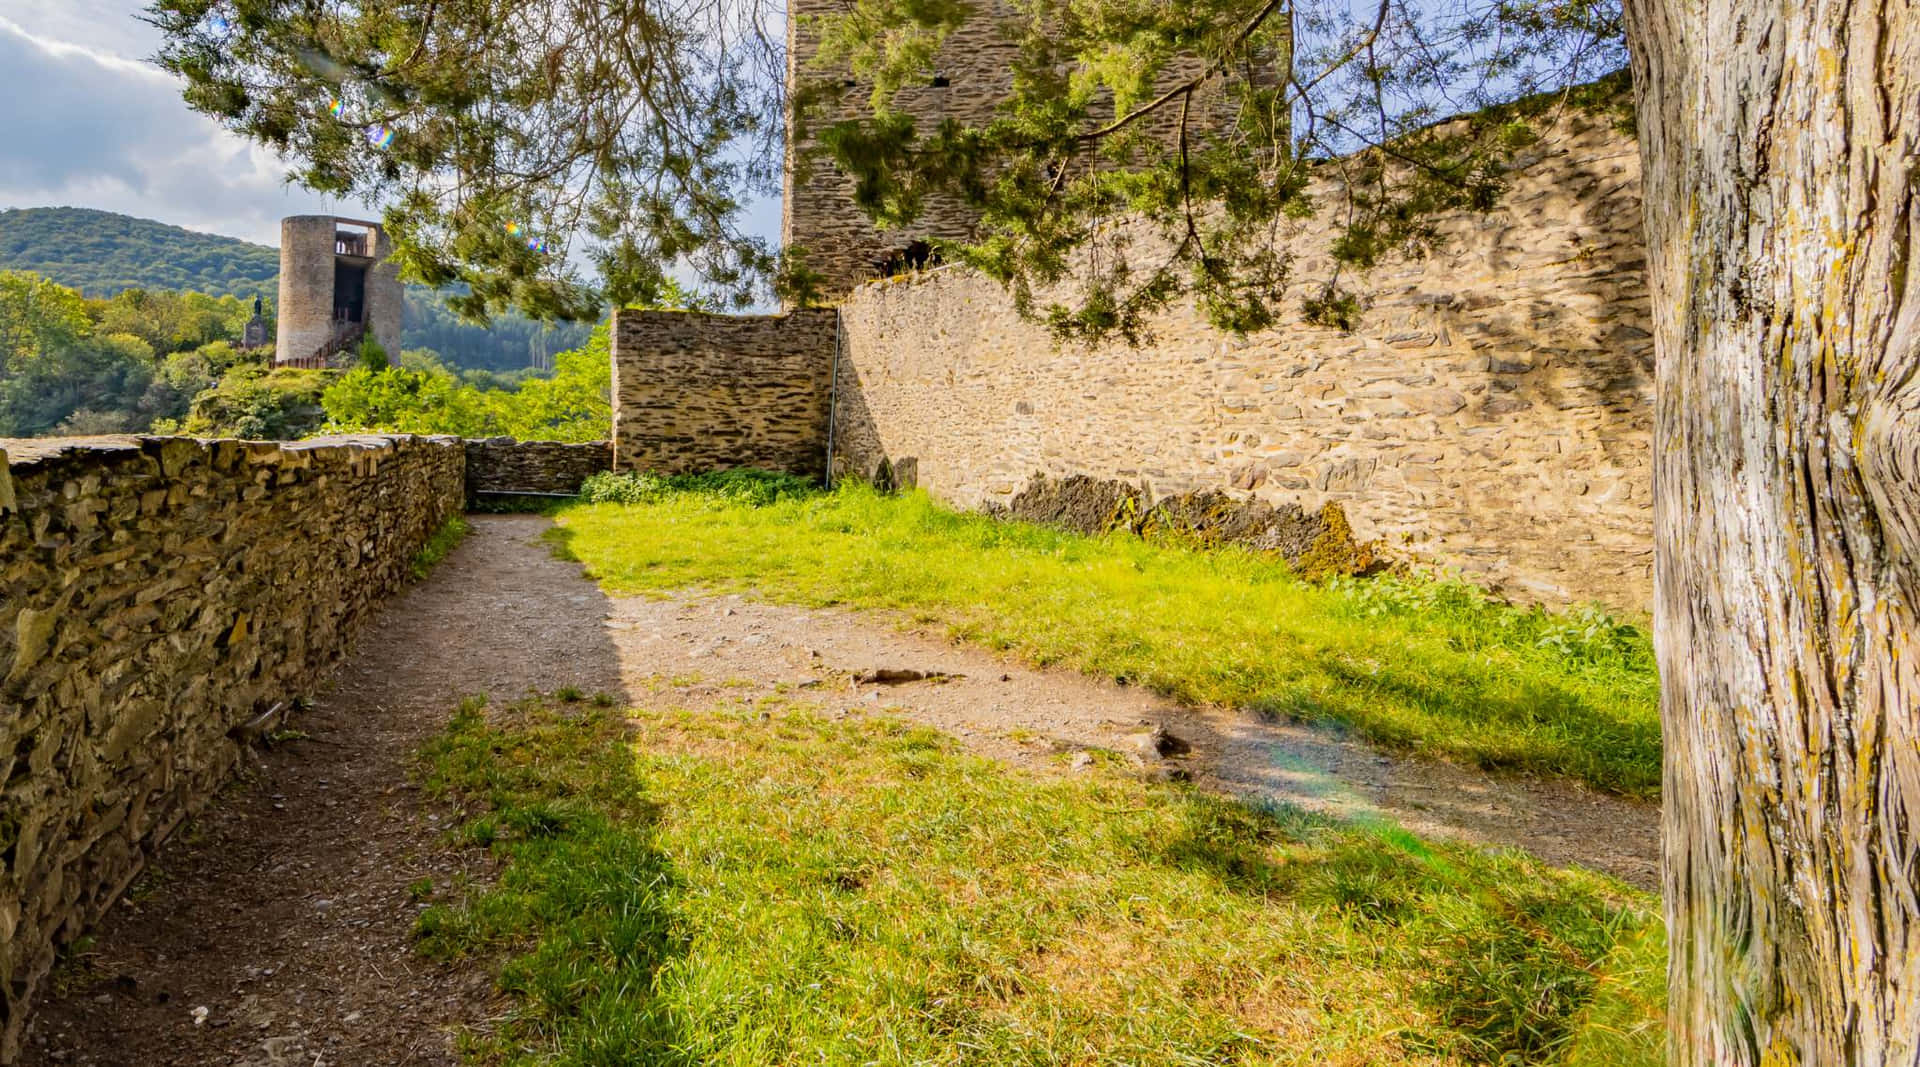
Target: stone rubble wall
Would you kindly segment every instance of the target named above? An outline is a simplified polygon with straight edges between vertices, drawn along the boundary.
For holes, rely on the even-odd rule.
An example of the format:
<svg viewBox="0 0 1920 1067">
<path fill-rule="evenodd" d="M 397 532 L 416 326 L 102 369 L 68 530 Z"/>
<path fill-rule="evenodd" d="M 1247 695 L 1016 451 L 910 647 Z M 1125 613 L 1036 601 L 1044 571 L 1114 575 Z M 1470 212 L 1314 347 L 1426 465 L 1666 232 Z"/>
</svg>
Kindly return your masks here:
<svg viewBox="0 0 1920 1067">
<path fill-rule="evenodd" d="M 1637 613 L 1651 604 L 1651 344 L 1636 146 L 1605 117 L 1574 114 L 1517 160 L 1510 187 L 1494 212 L 1446 219 L 1444 242 L 1430 257 L 1392 261 L 1348 282 L 1368 303 L 1351 334 L 1291 321 L 1259 334 L 1236 338 L 1211 329 L 1191 307 L 1168 312 L 1144 347 L 1064 345 L 1016 314 L 1000 287 L 978 275 L 951 268 L 859 288 L 843 305 L 835 465 L 870 477 L 884 459 L 951 504 L 1005 508 L 1037 474 L 1054 479 L 1080 475 L 1144 486 L 1153 499 L 1220 488 L 1311 515 L 1338 503 L 1358 535 L 1400 554 L 1443 563 L 1519 598 L 1555 602 L 1595 599 Z M 1301 234 L 1296 277 L 1326 278 L 1324 233 Z"/>
<path fill-rule="evenodd" d="M 825 470 L 836 313 L 830 309 L 805 309 L 784 315 L 728 317 L 691 312 L 622 310 L 615 313 L 613 332 L 614 469 L 682 473 L 748 466 L 818 476 Z"/>
<path fill-rule="evenodd" d="M 24 1012 L 62 944 L 81 934 L 121 895 L 162 840 L 231 776 L 267 711 L 312 691 L 381 601 L 405 585 L 415 553 L 463 504 L 465 451 L 458 439 L 375 436 L 283 443 L 132 437 L 0 442 L 0 858 L 0 1063 L 17 1057 Z"/>
<path fill-rule="evenodd" d="M 466 490 L 470 502 L 482 493 L 577 494 L 583 482 L 592 474 L 608 471 L 612 466 L 612 445 L 607 441 L 578 444 L 543 441 L 520 442 L 510 437 L 465 440 Z"/>
</svg>

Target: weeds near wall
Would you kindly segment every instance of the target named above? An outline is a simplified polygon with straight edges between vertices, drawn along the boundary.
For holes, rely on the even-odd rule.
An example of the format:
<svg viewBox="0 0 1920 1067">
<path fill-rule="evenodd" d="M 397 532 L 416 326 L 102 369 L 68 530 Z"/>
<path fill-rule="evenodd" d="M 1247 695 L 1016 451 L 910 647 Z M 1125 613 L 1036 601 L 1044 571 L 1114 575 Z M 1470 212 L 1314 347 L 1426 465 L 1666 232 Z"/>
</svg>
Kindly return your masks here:
<svg viewBox="0 0 1920 1067">
<path fill-rule="evenodd" d="M 417 581 L 425 578 L 464 538 L 471 528 L 462 515 L 453 515 L 437 530 L 432 534 L 410 562 L 409 567 L 412 578 Z"/>
<path fill-rule="evenodd" d="M 578 701 L 534 700 L 491 712 L 470 701 L 425 754 L 429 789 L 464 808 L 450 840 L 490 851 L 504 866 L 496 885 L 437 897 L 417 922 L 420 948 L 437 959 L 493 958 L 512 1008 L 485 1032 L 467 1034 L 468 1051 L 486 1062 L 717 1064 L 947 1064 L 1126 1063 L 1149 1067 L 1205 1063 L 1658 1064 L 1663 990 L 1657 901 L 1602 878 L 1304 814 L 1282 805 L 1254 807 L 1098 766 L 1070 777 L 1036 776 L 967 754 L 952 737 L 889 717 L 828 718 L 813 706 L 770 698 L 691 711 L 616 712 Z"/>
<path fill-rule="evenodd" d="M 823 491 L 817 483 L 795 475 L 748 469 L 737 469 L 685 475 L 659 475 L 643 472 L 599 473 L 589 476 L 579 493 L 581 501 L 589 503 L 650 504 L 672 499 L 707 499 L 722 504 L 763 507 L 787 500 L 803 498 Z"/>
</svg>

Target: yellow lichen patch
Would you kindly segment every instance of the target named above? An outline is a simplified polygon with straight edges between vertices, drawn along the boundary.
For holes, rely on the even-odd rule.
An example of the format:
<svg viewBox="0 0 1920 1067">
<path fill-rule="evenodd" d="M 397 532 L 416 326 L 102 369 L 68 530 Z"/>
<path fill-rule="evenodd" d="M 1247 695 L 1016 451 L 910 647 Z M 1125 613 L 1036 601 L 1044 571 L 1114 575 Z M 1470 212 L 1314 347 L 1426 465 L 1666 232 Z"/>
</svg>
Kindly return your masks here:
<svg viewBox="0 0 1920 1067">
<path fill-rule="evenodd" d="M 1320 511 L 1323 529 L 1294 566 L 1303 577 L 1316 580 L 1335 576 L 1364 574 L 1376 568 L 1380 562 L 1375 542 L 1358 543 L 1342 508 L 1338 504 L 1329 502 Z"/>
</svg>

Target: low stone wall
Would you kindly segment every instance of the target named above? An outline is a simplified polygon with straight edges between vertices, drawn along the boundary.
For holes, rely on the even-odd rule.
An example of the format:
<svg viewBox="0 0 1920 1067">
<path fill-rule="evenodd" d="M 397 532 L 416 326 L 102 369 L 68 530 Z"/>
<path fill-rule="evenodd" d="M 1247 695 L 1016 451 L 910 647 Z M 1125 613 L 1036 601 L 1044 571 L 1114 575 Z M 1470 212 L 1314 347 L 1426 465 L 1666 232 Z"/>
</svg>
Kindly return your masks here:
<svg viewBox="0 0 1920 1067">
<path fill-rule="evenodd" d="M 809 309 L 776 316 L 726 317 L 687 312 L 621 310 L 615 313 L 612 334 L 615 469 L 683 473 L 748 466 L 817 476 L 824 473 L 836 316 L 832 309 Z"/>
<path fill-rule="evenodd" d="M 1431 256 L 1390 262 L 1347 282 L 1368 304 L 1352 333 L 1292 322 L 1241 338 L 1215 331 L 1189 306 L 1159 317 L 1143 347 L 1064 345 L 1016 313 L 1002 288 L 982 276 L 954 268 L 856 290 L 843 305 L 835 463 L 853 474 L 908 470 L 919 485 L 959 507 L 1008 508 L 1037 475 L 1054 480 L 1075 476 L 1140 486 L 1148 500 L 1218 489 L 1310 517 L 1338 504 L 1360 539 L 1379 539 L 1397 553 L 1442 562 L 1520 598 L 1560 602 L 1592 598 L 1637 612 L 1651 601 L 1651 346 L 1636 145 L 1604 116 L 1573 115 L 1523 155 L 1496 210 L 1442 220 L 1443 242 Z M 1325 233 L 1300 236 L 1300 277 L 1325 277 Z"/>
<path fill-rule="evenodd" d="M 466 491 L 469 502 L 485 494 L 525 493 L 530 494 L 576 494 L 588 476 L 612 469 L 612 449 L 610 441 L 575 444 L 552 442 L 521 442 L 510 437 L 485 438 L 465 441 Z"/>
<path fill-rule="evenodd" d="M 345 650 L 375 605 L 406 583 L 412 558 L 431 534 L 462 508 L 465 452 L 456 438 L 332 438 L 291 444 L 128 437 L 0 442 L 0 517 L 0 891 L 0 1063 L 16 1058 L 24 1011 L 60 944 L 82 933 L 120 895 L 161 840 L 230 776 L 263 712 L 309 691 Z"/>
</svg>

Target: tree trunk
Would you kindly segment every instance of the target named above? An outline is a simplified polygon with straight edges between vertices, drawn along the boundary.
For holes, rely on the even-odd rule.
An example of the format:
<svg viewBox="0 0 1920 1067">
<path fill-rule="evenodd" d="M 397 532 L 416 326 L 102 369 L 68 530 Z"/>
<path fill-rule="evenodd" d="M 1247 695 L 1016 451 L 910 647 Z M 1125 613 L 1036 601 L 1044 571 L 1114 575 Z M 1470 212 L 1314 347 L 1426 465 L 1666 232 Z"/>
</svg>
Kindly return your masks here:
<svg viewBox="0 0 1920 1067">
<path fill-rule="evenodd" d="M 1670 1021 L 1674 1064 L 1920 1064 L 1920 524 L 1920 270 L 1915 270 L 1916 139 L 1920 134 L 1920 9 L 1876 0 L 1626 0 L 1639 109 L 1656 337 L 1656 639 L 1664 686 L 1666 911 L 1670 938 Z"/>
</svg>

